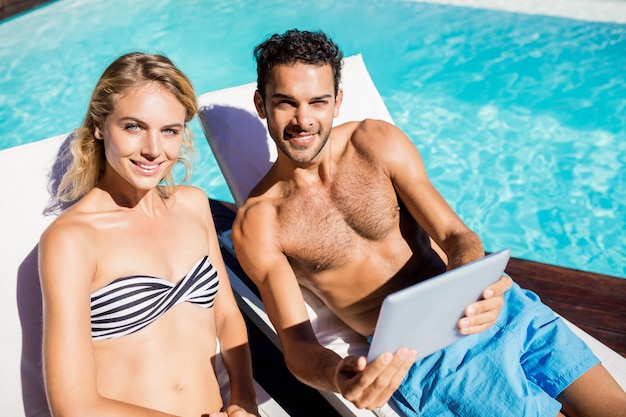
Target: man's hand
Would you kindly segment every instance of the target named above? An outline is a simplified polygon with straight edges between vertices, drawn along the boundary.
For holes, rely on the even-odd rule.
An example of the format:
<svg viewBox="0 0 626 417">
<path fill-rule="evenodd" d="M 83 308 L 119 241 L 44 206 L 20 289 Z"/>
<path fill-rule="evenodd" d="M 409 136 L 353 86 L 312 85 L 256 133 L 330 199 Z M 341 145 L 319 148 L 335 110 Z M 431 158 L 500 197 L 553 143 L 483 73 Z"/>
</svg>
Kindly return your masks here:
<svg viewBox="0 0 626 417">
<path fill-rule="evenodd" d="M 460 333 L 468 335 L 481 332 L 489 328 L 496 322 L 504 301 L 504 292 L 511 288 L 512 284 L 512 279 L 504 274 L 498 281 L 485 289 L 482 294 L 483 299 L 466 307 L 464 311 L 465 316 L 459 320 L 458 325 Z"/>
<path fill-rule="evenodd" d="M 228 417 L 259 417 L 258 410 L 256 410 L 256 404 L 253 408 L 255 409 L 254 413 L 251 413 L 242 407 L 236 404 L 231 404 L 225 410 Z M 249 406 L 248 409 L 252 409 Z"/>
<path fill-rule="evenodd" d="M 365 357 L 359 357 L 349 356 L 341 360 L 337 366 L 335 377 L 335 383 L 340 393 L 358 408 L 373 409 L 381 407 L 388 401 L 393 393 L 397 390 L 405 375 L 416 360 L 417 351 L 401 348 L 395 354 L 385 353 L 368 365 Z"/>
<path fill-rule="evenodd" d="M 237 405 L 229 405 L 225 411 L 212 413 L 204 414 L 200 417 L 257 417 L 259 416 L 258 412 L 250 413 L 243 408 Z"/>
</svg>

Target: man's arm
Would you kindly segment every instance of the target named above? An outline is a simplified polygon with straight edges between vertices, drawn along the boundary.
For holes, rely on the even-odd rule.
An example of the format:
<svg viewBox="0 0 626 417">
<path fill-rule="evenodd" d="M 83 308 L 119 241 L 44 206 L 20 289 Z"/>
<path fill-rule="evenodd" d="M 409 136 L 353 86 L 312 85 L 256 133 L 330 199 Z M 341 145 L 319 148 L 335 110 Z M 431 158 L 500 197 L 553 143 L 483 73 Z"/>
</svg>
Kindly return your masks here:
<svg viewBox="0 0 626 417">
<path fill-rule="evenodd" d="M 332 381 L 333 370 L 341 358 L 318 343 L 311 326 L 300 288 L 293 271 L 276 238 L 280 230 L 275 225 L 275 208 L 263 202 L 246 205 L 240 208 L 233 227 L 232 239 L 238 259 L 242 267 L 258 288 L 267 313 L 280 338 L 287 366 L 296 376 L 315 388 L 331 391 L 337 390 Z"/>
<path fill-rule="evenodd" d="M 445 253 L 449 270 L 484 257 L 484 249 L 480 238 L 468 228 L 442 197 L 429 180 L 423 161 L 417 149 L 407 136 L 395 126 L 381 121 L 365 121 L 357 131 L 354 138 L 358 146 L 373 147 L 368 151 L 378 155 L 381 166 L 390 178 L 398 195 L 414 218 Z M 499 281 L 485 289 L 482 300 L 466 307 L 465 312 L 466 316 L 459 321 L 460 331 L 465 334 L 477 333 L 490 327 L 496 320 L 504 300 L 502 294 L 511 287 L 512 280 L 504 275 Z"/>
<path fill-rule="evenodd" d="M 445 253 L 447 257 L 448 270 L 484 257 L 484 250 L 480 238 L 468 228 L 435 188 L 428 177 L 420 154 L 409 138 L 396 127 L 385 123 L 376 124 L 374 135 L 386 138 L 384 142 L 385 149 L 380 151 L 382 163 L 393 183 L 396 191 L 411 214 Z"/>
<path fill-rule="evenodd" d="M 233 227 L 233 243 L 240 263 L 259 290 L 268 315 L 276 329 L 281 342 L 286 363 L 291 372 L 302 382 L 319 390 L 339 392 L 358 407 L 373 409 L 386 403 L 397 388 L 416 357 L 416 353 L 403 349 L 394 355 L 385 354 L 367 366 L 365 357 L 356 358 L 352 357 L 342 358 L 334 352 L 320 345 L 313 331 L 299 285 L 293 271 L 276 238 L 278 231 L 274 224 L 275 215 L 273 207 L 262 203 L 251 204 L 240 209 Z"/>
</svg>

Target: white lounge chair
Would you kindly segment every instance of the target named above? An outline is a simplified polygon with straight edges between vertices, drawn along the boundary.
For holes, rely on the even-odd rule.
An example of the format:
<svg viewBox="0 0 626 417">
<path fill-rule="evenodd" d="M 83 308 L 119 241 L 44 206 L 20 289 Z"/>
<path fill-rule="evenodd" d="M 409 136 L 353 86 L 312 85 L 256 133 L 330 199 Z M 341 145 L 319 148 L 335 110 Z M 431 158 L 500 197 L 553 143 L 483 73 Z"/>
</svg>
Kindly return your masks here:
<svg viewBox="0 0 626 417">
<path fill-rule="evenodd" d="M 40 235 L 53 219 L 55 215 L 44 215 L 50 201 L 49 186 L 59 179 L 63 167 L 59 165 L 57 157 L 66 147 L 67 134 L 0 151 L 0 193 L 2 200 L 0 222 L 0 240 L 1 244 L 0 281 L 0 327 L 2 331 L 2 342 L 0 346 L 0 368 L 2 372 L 2 389 L 0 393 L 0 415 L 14 417 L 49 416 L 43 385 L 41 366 L 42 301 L 37 267 L 38 257 L 37 249 Z M 260 385 L 256 384 L 261 414 L 267 417 L 288 417 L 287 413 L 267 393 Z M 217 370 L 224 397 L 229 396 L 227 372 L 218 360 Z"/>
<path fill-rule="evenodd" d="M 199 118 L 204 132 L 237 206 L 242 204 L 250 191 L 267 171 L 276 158 L 276 148 L 266 129 L 265 122 L 258 117 L 253 102 L 253 96 L 257 83 L 252 82 L 240 86 L 202 94 L 199 98 Z M 348 121 L 369 118 L 380 119 L 394 123 L 367 70 L 361 55 L 345 58 L 342 77 L 343 101 L 339 115 L 334 121 L 335 125 Z M 320 343 L 344 355 L 348 352 L 367 352 L 367 345 L 362 338 L 333 316 L 317 297 L 303 289 L 312 323 Z M 234 288 L 244 302 L 243 309 L 280 349 L 280 344 L 258 296 L 233 273 L 231 280 Z M 621 356 L 568 321 L 569 326 L 586 341 L 621 385 L 626 389 L 626 359 Z M 357 409 L 338 394 L 322 393 L 344 416 L 371 416 L 372 412 Z M 401 414 L 394 405 L 373 412 L 380 416 L 391 416 Z M 220 236 L 223 247 L 233 253 L 230 236 L 227 231 Z"/>
<path fill-rule="evenodd" d="M 199 120 L 237 206 L 243 203 L 249 192 L 270 167 L 276 157 L 276 149 L 263 121 L 259 119 L 253 104 L 253 96 L 257 84 L 253 82 L 248 84 L 201 95 L 199 99 Z M 339 117 L 334 120 L 335 125 L 350 120 L 358 120 L 373 116 L 393 123 L 393 121 L 365 67 L 361 55 L 344 59 L 342 87 L 346 92 Z M 368 345 L 363 337 L 349 328 L 332 314 L 315 295 L 303 288 L 303 293 L 314 330 L 320 343 L 343 356 L 349 354 L 366 354 Z M 279 340 L 259 298 L 231 271 L 231 284 L 248 305 L 239 305 L 274 343 L 281 350 Z M 338 394 L 319 391 L 342 416 L 382 416 L 390 417 L 403 415 L 392 402 L 381 409 L 371 411 L 359 409 Z M 222 246 L 233 253 L 229 232 L 219 236 Z"/>
</svg>

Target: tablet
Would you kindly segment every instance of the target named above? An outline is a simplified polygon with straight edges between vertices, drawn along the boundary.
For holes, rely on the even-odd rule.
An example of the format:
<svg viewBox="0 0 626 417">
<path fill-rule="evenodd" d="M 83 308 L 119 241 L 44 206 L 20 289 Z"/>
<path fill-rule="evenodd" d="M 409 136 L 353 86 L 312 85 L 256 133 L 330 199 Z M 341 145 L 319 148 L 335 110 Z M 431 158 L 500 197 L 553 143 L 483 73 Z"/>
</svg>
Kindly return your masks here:
<svg viewBox="0 0 626 417">
<path fill-rule="evenodd" d="M 399 348 L 404 347 L 416 350 L 420 359 L 455 342 L 465 336 L 459 333 L 457 324 L 466 306 L 480 299 L 484 289 L 501 278 L 510 256 L 510 251 L 505 249 L 391 294 L 384 299 L 368 353 L 368 362 L 372 361 L 381 354 L 385 352 L 395 353 Z"/>
</svg>

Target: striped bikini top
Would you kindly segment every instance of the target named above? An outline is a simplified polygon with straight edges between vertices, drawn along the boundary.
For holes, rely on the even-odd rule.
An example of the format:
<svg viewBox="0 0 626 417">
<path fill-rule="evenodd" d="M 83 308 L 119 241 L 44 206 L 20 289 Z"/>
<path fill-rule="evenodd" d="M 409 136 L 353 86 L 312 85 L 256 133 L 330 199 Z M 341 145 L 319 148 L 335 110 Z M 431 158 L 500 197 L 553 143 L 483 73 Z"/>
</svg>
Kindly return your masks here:
<svg viewBox="0 0 626 417">
<path fill-rule="evenodd" d="M 201 260 L 196 263 L 187 274 L 176 284 L 160 278 L 139 275 L 120 278 L 91 294 L 91 328 L 93 340 L 111 339 L 136 332 L 150 324 L 175 305 L 187 301 L 191 302 L 205 308 L 212 307 L 218 290 L 219 282 L 217 271 L 209 260 L 208 256 L 204 256 Z"/>
</svg>

